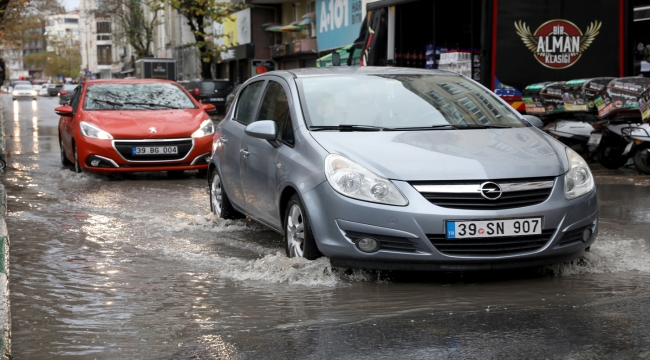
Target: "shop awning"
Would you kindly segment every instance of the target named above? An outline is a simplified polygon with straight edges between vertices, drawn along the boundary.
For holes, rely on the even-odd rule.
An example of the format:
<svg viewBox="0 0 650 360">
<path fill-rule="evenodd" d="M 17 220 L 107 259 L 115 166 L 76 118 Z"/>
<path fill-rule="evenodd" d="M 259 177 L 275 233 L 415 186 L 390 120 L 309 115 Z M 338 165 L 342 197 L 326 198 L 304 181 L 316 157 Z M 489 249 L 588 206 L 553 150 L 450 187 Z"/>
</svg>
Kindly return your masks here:
<svg viewBox="0 0 650 360">
<path fill-rule="evenodd" d="M 349 50 L 353 47 L 353 43 L 342 48 L 335 51 L 335 52 L 339 53 L 341 61 L 341 66 L 347 66 L 347 62 L 349 58 L 350 54 Z M 317 67 L 327 67 L 332 66 L 332 55 L 334 52 L 317 59 L 316 63 Z M 360 51 L 355 51 L 352 61 L 352 66 L 359 66 Z"/>
</svg>

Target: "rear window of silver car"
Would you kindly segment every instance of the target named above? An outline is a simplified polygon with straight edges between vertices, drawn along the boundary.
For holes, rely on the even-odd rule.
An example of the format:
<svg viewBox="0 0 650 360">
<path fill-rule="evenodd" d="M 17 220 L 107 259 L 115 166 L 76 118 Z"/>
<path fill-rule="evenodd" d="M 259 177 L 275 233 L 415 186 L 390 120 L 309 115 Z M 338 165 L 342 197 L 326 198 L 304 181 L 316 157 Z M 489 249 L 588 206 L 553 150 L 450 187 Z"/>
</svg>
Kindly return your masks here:
<svg viewBox="0 0 650 360">
<path fill-rule="evenodd" d="M 88 86 L 86 93 L 84 104 L 84 110 L 149 110 L 182 109 L 197 108 L 183 90 L 177 85 L 166 83 L 158 83 L 154 84 L 98 84 Z"/>
<path fill-rule="evenodd" d="M 297 79 L 303 107 L 309 126 L 361 125 L 387 127 L 423 127 L 448 124 L 455 125 L 503 125 L 513 127 L 522 127 L 526 126 L 510 108 L 498 101 L 492 93 L 459 76 L 450 75 L 402 74 L 370 74 L 366 75 L 340 75 L 325 77 L 301 78 Z"/>
</svg>

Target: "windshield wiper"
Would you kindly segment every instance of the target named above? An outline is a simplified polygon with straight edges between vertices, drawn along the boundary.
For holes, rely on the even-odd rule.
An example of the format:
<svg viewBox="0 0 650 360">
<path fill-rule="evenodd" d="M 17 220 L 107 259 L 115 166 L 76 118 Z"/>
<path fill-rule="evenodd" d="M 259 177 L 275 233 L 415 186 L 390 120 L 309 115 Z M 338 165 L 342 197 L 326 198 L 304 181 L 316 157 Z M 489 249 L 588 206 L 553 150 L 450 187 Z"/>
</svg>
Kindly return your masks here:
<svg viewBox="0 0 650 360">
<path fill-rule="evenodd" d="M 96 99 L 92 99 L 93 102 L 99 103 L 103 103 L 114 106 L 120 106 L 120 107 L 124 105 L 124 104 L 117 102 L 110 101 L 108 100 Z"/>
<path fill-rule="evenodd" d="M 454 125 L 448 124 L 445 124 L 441 125 L 437 125 L 418 127 L 404 127 L 386 128 L 385 131 L 411 131 L 432 130 L 445 130 L 449 129 L 450 130 L 457 129 Z"/>
<path fill-rule="evenodd" d="M 340 124 L 342 125 L 330 126 L 310 126 L 309 129 L 311 131 L 333 130 L 344 131 L 381 131 L 387 129 L 383 127 L 372 126 L 366 125 L 360 125 Z"/>
<path fill-rule="evenodd" d="M 127 102 L 123 103 L 126 105 L 130 105 L 153 106 L 158 106 L 173 109 L 180 109 L 179 107 L 168 105 L 156 103 L 151 103 L 133 102 Z"/>
<path fill-rule="evenodd" d="M 455 125 L 457 129 L 481 129 L 502 128 L 511 128 L 511 126 L 507 125 L 489 125 L 491 124 L 486 125 L 480 124 L 470 124 L 466 125 Z"/>
</svg>

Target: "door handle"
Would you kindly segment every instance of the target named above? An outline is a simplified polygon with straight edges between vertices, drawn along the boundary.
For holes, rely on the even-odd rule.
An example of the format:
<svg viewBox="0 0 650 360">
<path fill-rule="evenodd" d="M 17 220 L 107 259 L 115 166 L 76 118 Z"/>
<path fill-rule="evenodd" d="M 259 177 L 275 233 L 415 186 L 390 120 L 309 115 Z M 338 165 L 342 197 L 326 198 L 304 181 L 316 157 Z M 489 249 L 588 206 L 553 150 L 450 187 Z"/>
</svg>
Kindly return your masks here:
<svg viewBox="0 0 650 360">
<path fill-rule="evenodd" d="M 244 158 L 248 158 L 248 157 L 250 154 L 250 152 L 246 149 L 240 149 L 240 153 L 242 154 Z"/>
</svg>

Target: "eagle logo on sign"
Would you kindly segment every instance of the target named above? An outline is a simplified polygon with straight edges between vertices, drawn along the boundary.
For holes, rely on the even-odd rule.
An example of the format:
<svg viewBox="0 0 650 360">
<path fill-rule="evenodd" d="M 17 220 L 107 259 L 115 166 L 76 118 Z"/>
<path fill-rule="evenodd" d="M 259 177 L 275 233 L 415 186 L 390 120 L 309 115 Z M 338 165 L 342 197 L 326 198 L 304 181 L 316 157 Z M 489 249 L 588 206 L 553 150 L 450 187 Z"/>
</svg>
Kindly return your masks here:
<svg viewBox="0 0 650 360">
<path fill-rule="evenodd" d="M 598 34 L 603 22 L 595 21 L 590 24 L 584 33 L 574 24 L 571 21 L 555 19 L 544 23 L 533 33 L 525 22 L 521 21 L 514 23 L 517 34 L 520 36 L 524 44 L 534 55 L 537 60 L 544 66 L 553 69 L 564 69 L 569 67 L 576 63 L 587 49 L 593 42 Z"/>
</svg>

